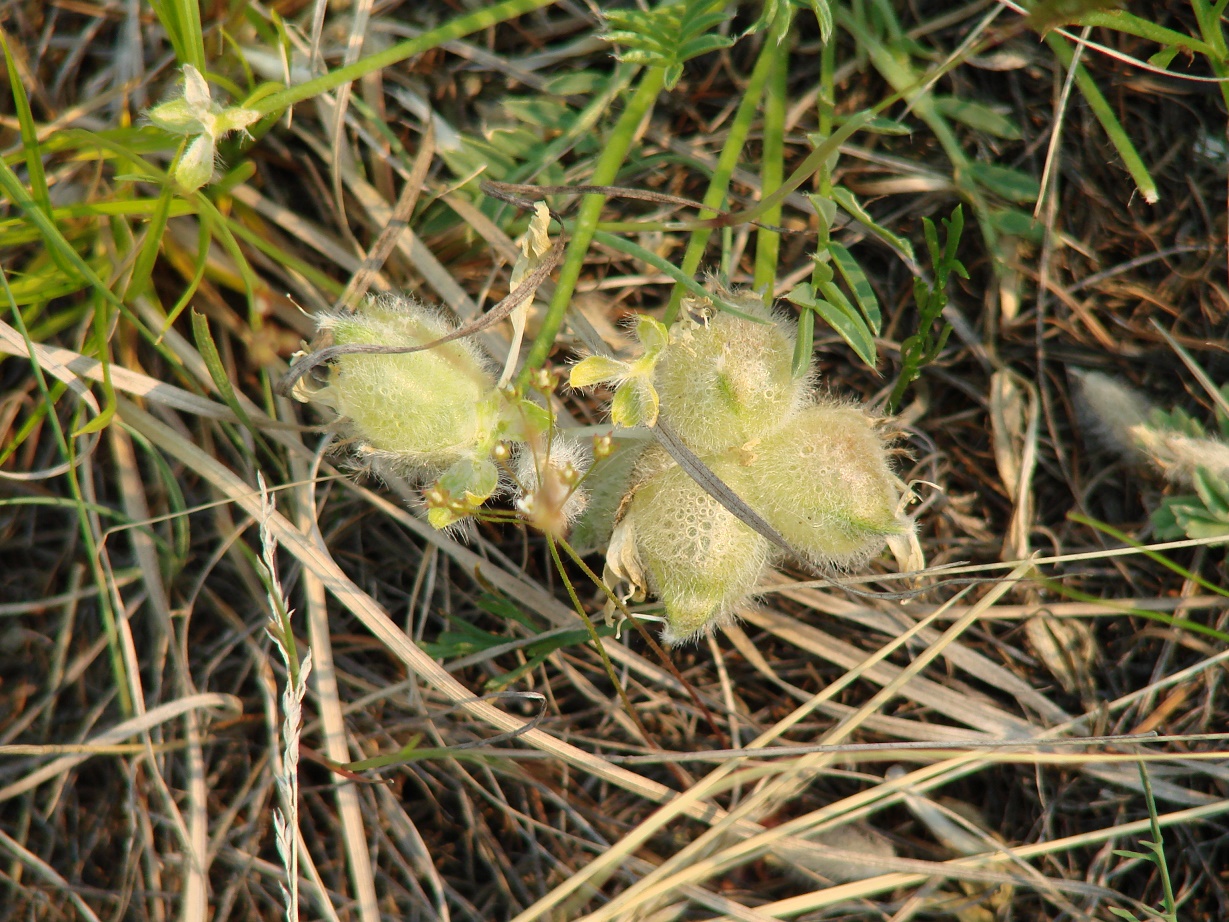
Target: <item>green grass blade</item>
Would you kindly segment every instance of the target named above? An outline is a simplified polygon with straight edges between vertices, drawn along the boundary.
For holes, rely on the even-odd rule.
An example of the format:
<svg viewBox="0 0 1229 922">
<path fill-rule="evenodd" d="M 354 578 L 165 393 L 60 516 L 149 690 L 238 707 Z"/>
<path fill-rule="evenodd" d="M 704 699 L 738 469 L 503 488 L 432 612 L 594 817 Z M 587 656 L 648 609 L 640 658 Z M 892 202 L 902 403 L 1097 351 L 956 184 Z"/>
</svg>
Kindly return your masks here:
<svg viewBox="0 0 1229 922">
<path fill-rule="evenodd" d="M 277 113 L 292 105 L 359 79 L 364 76 L 455 40 L 540 8 L 553 4 L 556 0 L 505 0 L 496 4 L 456 18 L 445 24 L 385 50 L 300 84 L 290 86 L 254 101 L 245 102 L 243 106 L 253 108 L 264 116 Z"/>
<path fill-rule="evenodd" d="M 569 305 L 606 198 L 600 195 L 588 194 L 582 200 L 573 230 L 556 283 L 556 287 L 541 329 L 531 346 L 522 369 L 522 378 L 530 370 L 540 367 L 545 363 L 564 320 Z M 607 185 L 614 181 L 635 138 L 635 132 L 643 120 L 649 116 L 664 85 L 665 75 L 661 68 L 644 71 L 639 84 L 607 138 L 590 179 L 592 185 Z"/>
<path fill-rule="evenodd" d="M 708 208 L 719 209 L 725 201 L 733 173 L 738 164 L 769 76 L 782 51 L 778 44 L 783 35 L 782 28 L 788 28 L 789 16 L 779 15 L 767 34 L 735 114 L 731 121 L 726 140 L 711 177 L 703 202 Z M 693 276 L 698 269 L 712 230 L 703 229 L 692 232 L 680 266 L 685 275 Z M 668 326 L 675 319 L 685 290 L 684 286 L 676 284 L 664 313 L 663 320 Z M 700 218 L 711 218 L 717 216 L 714 210 L 710 213 L 701 212 Z"/>
<path fill-rule="evenodd" d="M 762 196 L 769 194 L 781 185 L 784 175 L 784 150 L 785 124 L 788 102 L 788 42 L 780 47 L 771 67 L 764 92 L 762 158 L 760 174 Z M 766 228 L 757 228 L 753 287 L 764 292 L 765 303 L 770 305 L 775 297 L 774 286 L 779 260 L 780 234 Z M 765 213 L 763 220 L 769 224 L 779 224 L 782 206 L 778 205 Z"/>
<path fill-rule="evenodd" d="M 1076 83 L 1086 101 L 1117 151 L 1140 193 L 1148 204 L 1155 204 L 1159 199 L 1159 193 L 1155 183 L 1133 143 L 1094 80 L 1083 66 L 1079 65 L 1076 72 Z M 1065 38 L 1051 32 L 1044 40 L 1064 67 L 1070 68 L 1075 54 Z"/>
</svg>

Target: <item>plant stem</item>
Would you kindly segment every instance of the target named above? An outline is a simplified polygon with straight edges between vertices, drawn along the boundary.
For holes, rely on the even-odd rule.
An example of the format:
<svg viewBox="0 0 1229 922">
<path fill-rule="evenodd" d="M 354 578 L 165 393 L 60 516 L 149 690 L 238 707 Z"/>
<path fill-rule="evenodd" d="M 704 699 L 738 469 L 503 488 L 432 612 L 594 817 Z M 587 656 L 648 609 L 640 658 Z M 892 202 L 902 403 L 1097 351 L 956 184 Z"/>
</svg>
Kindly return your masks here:
<svg viewBox="0 0 1229 922">
<path fill-rule="evenodd" d="M 766 35 L 737 111 L 731 122 L 729 132 L 703 200 L 704 204 L 715 209 L 720 208 L 726 198 L 731 178 L 740 157 L 768 78 L 782 52 L 779 42 L 788 26 L 789 16 L 778 15 Z M 680 267 L 685 275 L 694 276 L 712 231 L 703 229 L 694 232 L 691 236 Z M 664 313 L 663 322 L 669 326 L 677 315 L 684 293 L 684 288 L 676 283 Z M 701 212 L 699 218 L 716 218 L 716 212 Z"/>
<path fill-rule="evenodd" d="M 606 197 L 598 194 L 587 194 L 582 201 L 550 304 L 542 326 L 527 355 L 520 377 L 523 382 L 530 371 L 544 365 L 562 325 L 600 216 Z M 610 133 L 589 182 L 593 185 L 608 185 L 613 183 L 635 138 L 638 127 L 650 113 L 664 84 L 665 72 L 664 68 L 654 67 L 644 73 L 639 84 Z"/>
</svg>

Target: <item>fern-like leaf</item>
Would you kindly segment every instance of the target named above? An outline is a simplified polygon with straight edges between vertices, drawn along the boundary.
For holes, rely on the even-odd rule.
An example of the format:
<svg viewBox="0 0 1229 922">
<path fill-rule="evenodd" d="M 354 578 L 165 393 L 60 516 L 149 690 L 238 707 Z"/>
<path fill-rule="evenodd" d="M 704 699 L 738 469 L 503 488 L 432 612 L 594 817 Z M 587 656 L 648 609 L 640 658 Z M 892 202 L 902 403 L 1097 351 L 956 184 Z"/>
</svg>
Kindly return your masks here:
<svg viewBox="0 0 1229 922">
<path fill-rule="evenodd" d="M 608 27 L 602 38 L 620 48 L 616 56 L 622 62 L 665 68 L 666 74 L 665 87 L 672 90 L 681 77 L 683 64 L 690 59 L 732 45 L 735 39 L 714 32 L 732 15 L 725 3 L 716 0 L 667 0 L 651 10 L 611 10 L 604 13 Z"/>
</svg>

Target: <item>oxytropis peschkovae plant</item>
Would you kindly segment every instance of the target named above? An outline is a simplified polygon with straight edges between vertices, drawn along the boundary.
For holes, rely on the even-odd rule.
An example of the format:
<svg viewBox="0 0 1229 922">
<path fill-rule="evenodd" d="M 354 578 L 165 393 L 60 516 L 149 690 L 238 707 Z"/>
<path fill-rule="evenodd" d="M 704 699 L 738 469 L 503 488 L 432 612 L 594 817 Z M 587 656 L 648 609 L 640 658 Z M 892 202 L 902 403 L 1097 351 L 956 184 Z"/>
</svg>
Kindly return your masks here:
<svg viewBox="0 0 1229 922">
<path fill-rule="evenodd" d="M 719 291 L 717 300 L 735 304 L 745 317 L 717 310 L 712 300 L 686 299 L 683 318 L 668 329 L 647 315 L 636 318 L 636 333 L 644 352 L 629 362 L 591 355 L 573 367 L 570 382 L 575 388 L 605 383 L 616 386 L 610 414 L 618 427 L 653 427 L 664 421 L 686 449 L 772 528 L 796 556 L 822 571 L 837 572 L 864 564 L 890 543 L 899 560 L 913 560 L 913 523 L 902 511 L 907 490 L 891 470 L 885 423 L 856 406 L 820 394 L 809 370 L 800 376 L 794 372 L 795 332 L 791 323 L 768 310 L 754 293 Z M 651 443 L 640 452 L 616 516 L 606 561 L 606 582 L 626 588 L 625 597 L 639 601 L 653 592 L 665 607 L 664 639 L 671 644 L 693 639 L 732 617 L 772 564 L 786 556 L 780 546 L 731 511 L 660 446 Z"/>
</svg>

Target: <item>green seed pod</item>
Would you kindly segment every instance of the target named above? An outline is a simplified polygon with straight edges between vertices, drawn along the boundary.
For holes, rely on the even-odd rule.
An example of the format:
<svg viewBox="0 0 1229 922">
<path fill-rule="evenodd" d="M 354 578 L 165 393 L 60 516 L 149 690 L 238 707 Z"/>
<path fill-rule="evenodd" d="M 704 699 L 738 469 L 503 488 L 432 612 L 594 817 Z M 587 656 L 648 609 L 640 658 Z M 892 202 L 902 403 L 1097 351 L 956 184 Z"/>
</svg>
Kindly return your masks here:
<svg viewBox="0 0 1229 922">
<path fill-rule="evenodd" d="M 657 364 L 653 382 L 660 398 L 661 411 L 685 443 L 698 455 L 718 452 L 772 432 L 805 403 L 808 387 L 807 379 L 793 376 L 794 331 L 788 323 L 767 310 L 756 295 L 744 292 L 738 294 L 722 293 L 746 313 L 772 322 L 759 323 L 724 312 L 714 312 L 700 321 L 682 320 L 671 329 L 670 342 Z"/>
<path fill-rule="evenodd" d="M 633 543 L 637 562 L 651 589 L 664 603 L 667 621 L 662 637 L 668 645 L 691 640 L 731 616 L 737 604 L 751 594 L 769 562 L 770 543 L 730 513 L 678 466 L 670 466 L 637 489 L 620 526 Z M 714 473 L 740 494 L 745 486 L 738 462 L 722 457 L 705 460 Z M 645 455 L 657 454 L 651 448 Z"/>
<path fill-rule="evenodd" d="M 909 521 L 897 515 L 899 496 L 897 481 L 890 469 L 884 443 L 866 415 L 857 408 L 821 405 L 804 408 L 777 432 L 744 448 L 747 492 L 742 494 L 752 507 L 766 518 L 795 549 L 819 566 L 845 568 L 861 564 L 882 551 L 889 536 L 909 533 Z"/>
<path fill-rule="evenodd" d="M 403 354 L 344 354 L 335 361 L 327 390 L 319 395 L 349 421 L 353 432 L 361 441 L 364 450 L 401 472 L 420 478 L 435 476 L 462 460 L 484 461 L 494 446 L 499 416 L 499 399 L 485 359 L 471 343 L 460 340 L 422 351 Z M 328 315 L 320 320 L 320 330 L 330 332 L 336 345 L 365 344 L 407 346 L 424 345 L 453 332 L 453 325 L 409 297 L 384 296 L 367 300 L 356 312 Z"/>
</svg>

